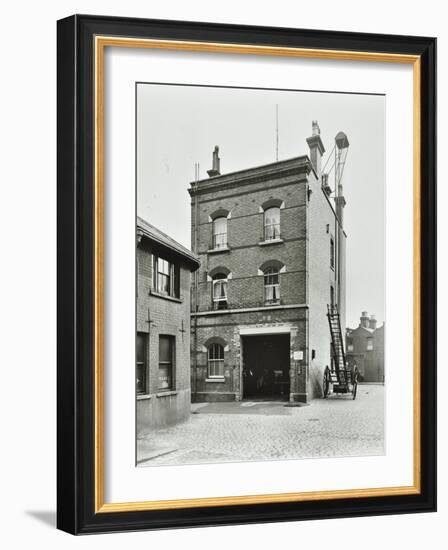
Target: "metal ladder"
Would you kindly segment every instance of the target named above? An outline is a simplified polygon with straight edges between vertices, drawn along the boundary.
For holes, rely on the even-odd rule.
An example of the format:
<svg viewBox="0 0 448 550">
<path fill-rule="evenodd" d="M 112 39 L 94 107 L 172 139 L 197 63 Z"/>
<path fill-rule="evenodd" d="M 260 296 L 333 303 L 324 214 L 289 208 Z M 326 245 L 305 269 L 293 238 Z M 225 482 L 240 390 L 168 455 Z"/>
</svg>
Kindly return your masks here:
<svg viewBox="0 0 448 550">
<path fill-rule="evenodd" d="M 334 372 L 335 377 L 332 372 L 332 382 L 335 382 L 341 385 L 347 385 L 349 381 L 347 378 L 346 359 L 344 349 L 344 342 L 340 322 L 340 316 L 336 305 L 327 305 L 327 315 L 329 323 L 333 353 L 335 370 Z"/>
</svg>

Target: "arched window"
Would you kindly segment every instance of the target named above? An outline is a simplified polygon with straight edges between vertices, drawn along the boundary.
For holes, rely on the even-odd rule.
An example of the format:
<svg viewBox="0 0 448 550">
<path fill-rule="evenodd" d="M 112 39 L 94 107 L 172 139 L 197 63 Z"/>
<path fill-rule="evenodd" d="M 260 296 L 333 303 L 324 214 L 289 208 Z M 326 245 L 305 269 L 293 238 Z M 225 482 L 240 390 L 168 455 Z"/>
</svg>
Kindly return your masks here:
<svg viewBox="0 0 448 550">
<path fill-rule="evenodd" d="M 265 269 L 264 274 L 264 299 L 266 303 L 280 303 L 280 285 L 279 268 L 272 266 Z"/>
<path fill-rule="evenodd" d="M 264 237 L 265 241 L 277 239 L 280 239 L 280 208 L 276 206 L 272 206 L 264 211 Z"/>
<path fill-rule="evenodd" d="M 213 239 L 212 248 L 214 249 L 227 248 L 227 217 L 223 216 L 219 216 L 213 220 Z"/>
<path fill-rule="evenodd" d="M 212 343 L 208 349 L 208 378 L 224 377 L 224 348 L 221 344 L 217 343 Z"/>
<path fill-rule="evenodd" d="M 223 273 L 218 273 L 213 276 L 212 281 L 213 303 L 214 309 L 227 309 L 228 305 L 227 294 L 228 276 Z"/>
</svg>

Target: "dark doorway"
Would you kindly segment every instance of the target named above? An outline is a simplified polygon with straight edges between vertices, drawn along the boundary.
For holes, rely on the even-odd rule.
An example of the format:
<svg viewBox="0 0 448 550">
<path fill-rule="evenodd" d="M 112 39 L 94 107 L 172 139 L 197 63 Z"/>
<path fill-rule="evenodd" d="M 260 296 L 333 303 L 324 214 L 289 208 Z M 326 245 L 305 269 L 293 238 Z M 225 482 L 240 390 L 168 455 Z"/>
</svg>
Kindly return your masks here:
<svg viewBox="0 0 448 550">
<path fill-rule="evenodd" d="M 248 336 L 243 338 L 243 398 L 265 400 L 288 400 L 290 388 L 290 335 L 286 334 L 276 335 Z"/>
</svg>

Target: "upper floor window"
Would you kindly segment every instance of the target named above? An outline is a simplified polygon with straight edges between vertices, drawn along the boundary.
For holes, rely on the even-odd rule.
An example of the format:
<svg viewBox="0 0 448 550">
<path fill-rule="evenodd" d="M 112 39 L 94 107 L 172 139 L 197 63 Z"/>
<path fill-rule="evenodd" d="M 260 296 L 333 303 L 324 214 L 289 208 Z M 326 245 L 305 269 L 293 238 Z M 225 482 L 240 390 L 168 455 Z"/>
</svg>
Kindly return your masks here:
<svg viewBox="0 0 448 550">
<path fill-rule="evenodd" d="M 212 343 L 208 349 L 208 377 L 211 378 L 224 377 L 224 348 L 221 344 L 217 343 Z"/>
<path fill-rule="evenodd" d="M 352 338 L 347 338 L 347 351 L 349 352 L 353 352 L 354 349 L 353 340 Z"/>
<path fill-rule="evenodd" d="M 333 270 L 335 266 L 335 250 L 334 241 L 333 237 L 331 237 L 330 242 L 330 266 Z"/>
<path fill-rule="evenodd" d="M 264 237 L 265 241 L 276 239 L 280 239 L 280 207 L 275 206 L 268 208 L 264 211 Z"/>
<path fill-rule="evenodd" d="M 279 271 L 277 267 L 268 267 L 264 272 L 264 299 L 266 303 L 278 303 L 280 300 L 280 288 Z"/>
<path fill-rule="evenodd" d="M 180 280 L 179 282 L 180 277 L 179 266 L 161 257 L 154 256 L 154 282 L 153 287 L 156 292 L 163 295 L 179 298 L 180 292 L 179 286 Z"/>
<path fill-rule="evenodd" d="M 212 248 L 214 249 L 227 248 L 227 217 L 222 216 L 214 219 L 213 222 L 213 237 Z"/>
<path fill-rule="evenodd" d="M 368 337 L 367 339 L 366 348 L 367 351 L 372 351 L 373 349 L 373 339 L 372 337 Z"/>
<path fill-rule="evenodd" d="M 212 281 L 213 303 L 214 309 L 227 309 L 228 305 L 227 292 L 227 286 L 228 284 L 227 275 L 223 273 L 219 273 L 214 275 Z"/>
</svg>

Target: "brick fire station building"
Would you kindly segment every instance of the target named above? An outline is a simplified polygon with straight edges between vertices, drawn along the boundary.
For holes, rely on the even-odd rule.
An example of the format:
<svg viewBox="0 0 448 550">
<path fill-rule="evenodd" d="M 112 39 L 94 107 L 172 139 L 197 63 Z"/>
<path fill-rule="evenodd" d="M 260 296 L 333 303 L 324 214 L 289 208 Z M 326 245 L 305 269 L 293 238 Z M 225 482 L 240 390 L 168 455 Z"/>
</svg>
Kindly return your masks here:
<svg viewBox="0 0 448 550">
<path fill-rule="evenodd" d="M 190 391 L 190 290 L 191 272 L 199 267 L 199 262 L 192 252 L 158 229 L 139 217 L 137 223 L 137 301 L 136 367 L 137 419 L 137 437 L 142 437 L 153 428 L 169 425 L 187 419 L 190 413 L 191 396 Z"/>
<path fill-rule="evenodd" d="M 345 252 L 346 236 L 343 229 L 343 212 L 345 201 L 340 183 L 336 199 L 332 197 L 327 175 L 321 173 L 321 159 L 325 150 L 317 123 L 313 122 L 313 133 L 307 140 L 310 154 L 221 175 L 218 146 L 213 153 L 213 167 L 208 172 L 209 178 L 192 182 L 190 188 L 192 215 L 192 247 L 200 262 L 200 268 L 193 274 L 191 332 L 191 388 L 193 401 L 238 401 L 244 399 L 282 399 L 294 402 L 305 402 L 320 395 L 324 367 L 331 364 L 331 338 L 326 315 L 328 304 L 337 305 L 341 316 L 341 326 L 345 327 Z M 341 131 L 337 137 L 348 145 L 347 137 Z"/>
</svg>

